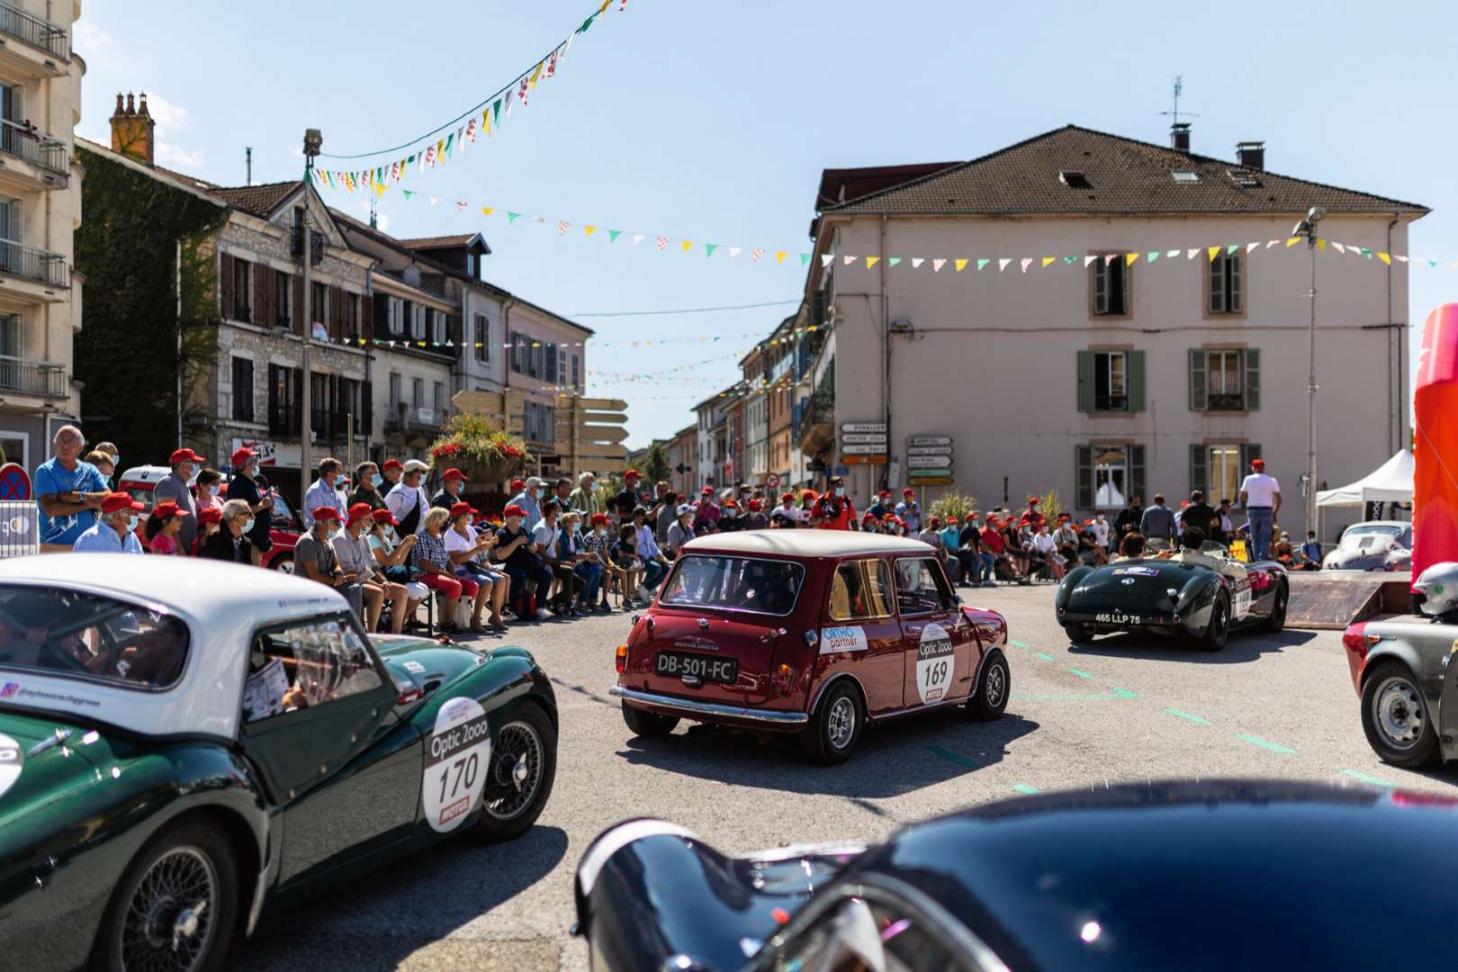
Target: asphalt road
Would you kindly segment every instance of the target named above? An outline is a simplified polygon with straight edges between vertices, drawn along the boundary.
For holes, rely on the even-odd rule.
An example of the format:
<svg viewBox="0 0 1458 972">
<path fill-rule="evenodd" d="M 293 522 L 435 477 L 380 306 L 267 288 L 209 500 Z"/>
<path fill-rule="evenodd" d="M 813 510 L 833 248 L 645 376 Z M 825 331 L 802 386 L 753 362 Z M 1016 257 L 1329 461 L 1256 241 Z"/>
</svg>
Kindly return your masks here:
<svg viewBox="0 0 1458 972">
<path fill-rule="evenodd" d="M 843 767 L 819 768 L 800 761 L 790 741 L 766 742 L 730 733 L 684 733 L 653 742 L 631 738 L 607 689 L 613 683 L 613 650 L 629 628 L 625 614 L 545 624 L 506 637 L 531 649 L 556 684 L 562 724 L 556 788 L 535 829 L 513 844 L 484 847 L 465 836 L 270 920 L 239 953 L 236 968 L 251 970 L 468 970 L 586 969 L 586 948 L 572 937 L 572 871 L 587 842 L 608 826 L 632 816 L 659 816 L 690 827 L 724 851 L 742 853 L 793 841 L 882 838 L 903 823 L 1010 795 L 1156 778 L 1253 776 L 1407 788 L 1453 795 L 1458 788 L 1458 766 L 1421 775 L 1379 763 L 1365 741 L 1338 633 L 1305 631 L 1233 636 L 1224 652 L 1208 655 L 1171 643 L 1110 636 L 1083 647 L 1072 647 L 1051 616 L 1052 587 L 963 591 L 969 602 L 1003 611 L 1010 623 L 1013 691 L 1006 715 L 996 723 L 975 723 L 950 711 L 867 730 L 858 753 Z"/>
</svg>

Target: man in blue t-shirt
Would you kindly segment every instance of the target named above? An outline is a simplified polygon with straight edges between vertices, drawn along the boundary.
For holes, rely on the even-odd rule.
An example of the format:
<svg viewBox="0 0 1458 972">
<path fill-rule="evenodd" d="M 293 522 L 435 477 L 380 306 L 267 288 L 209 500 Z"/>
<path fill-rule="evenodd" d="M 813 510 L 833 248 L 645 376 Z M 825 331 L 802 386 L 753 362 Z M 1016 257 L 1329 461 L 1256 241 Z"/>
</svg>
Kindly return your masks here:
<svg viewBox="0 0 1458 972">
<path fill-rule="evenodd" d="M 65 425 L 57 430 L 53 439 L 53 457 L 37 467 L 33 483 L 39 508 L 40 549 L 44 552 L 66 551 L 72 549 L 79 536 L 96 523 L 98 510 L 109 489 L 98 468 L 79 459 L 85 447 L 85 438 L 77 426 Z"/>
</svg>

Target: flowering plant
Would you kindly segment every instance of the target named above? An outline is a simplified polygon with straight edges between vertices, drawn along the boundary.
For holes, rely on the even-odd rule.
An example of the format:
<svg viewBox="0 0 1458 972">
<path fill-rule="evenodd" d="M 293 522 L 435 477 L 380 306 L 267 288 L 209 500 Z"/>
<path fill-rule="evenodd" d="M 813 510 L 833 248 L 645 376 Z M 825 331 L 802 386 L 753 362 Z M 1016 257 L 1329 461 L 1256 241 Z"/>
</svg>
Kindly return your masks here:
<svg viewBox="0 0 1458 972">
<path fill-rule="evenodd" d="M 448 420 L 440 437 L 432 445 L 429 451 L 435 465 L 473 466 L 476 470 L 468 472 L 473 482 L 491 482 L 505 477 L 520 467 L 529 457 L 523 440 L 496 426 L 484 416 L 468 413 L 458 413 Z"/>
</svg>

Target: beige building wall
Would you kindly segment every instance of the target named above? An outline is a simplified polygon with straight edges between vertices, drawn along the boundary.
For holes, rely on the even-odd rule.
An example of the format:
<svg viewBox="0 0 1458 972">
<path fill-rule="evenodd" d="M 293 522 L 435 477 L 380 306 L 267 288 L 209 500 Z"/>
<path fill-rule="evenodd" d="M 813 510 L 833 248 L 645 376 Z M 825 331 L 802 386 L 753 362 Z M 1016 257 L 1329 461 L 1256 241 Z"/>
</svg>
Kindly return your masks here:
<svg viewBox="0 0 1458 972">
<path fill-rule="evenodd" d="M 830 253 L 904 256 L 898 268 L 834 265 L 836 422 L 885 420 L 882 316 L 910 328 L 891 337 L 890 431 L 891 449 L 905 471 L 906 437 L 917 433 L 955 436 L 955 490 L 974 493 L 985 508 L 1055 488 L 1070 508 L 1077 498 L 1077 446 L 1101 443 L 1137 443 L 1144 447 L 1147 494 L 1161 490 L 1174 503 L 1190 489 L 1191 443 L 1257 444 L 1284 490 L 1283 528 L 1305 531 L 1298 480 L 1305 467 L 1310 256 L 1304 246 L 1284 245 L 1299 214 L 1276 217 L 933 219 L 826 218 Z M 1334 487 L 1364 475 L 1406 443 L 1407 265 L 1338 254 L 1331 248 L 1318 253 L 1318 481 Z M 1262 352 L 1260 409 L 1228 414 L 1194 412 L 1190 409 L 1188 351 L 1205 346 L 1250 347 Z M 1078 409 L 1077 352 L 1100 348 L 1141 349 L 1146 355 L 1146 408 L 1133 415 L 1089 415 Z M 1132 313 L 1118 320 L 1091 316 L 1089 273 L 1081 263 L 1021 271 L 1017 258 L 1153 250 L 1162 254 L 1153 265 L 1141 258 L 1131 271 Z M 1210 318 L 1204 313 L 1206 257 L 1167 259 L 1166 250 L 1250 242 L 1263 243 L 1246 261 L 1244 316 Z M 1407 253 L 1407 225 L 1390 217 L 1332 215 L 1319 232 L 1330 240 L 1398 254 Z M 930 257 L 1014 257 L 1007 270 L 945 267 L 933 273 Z M 884 473 L 880 467 L 851 467 L 854 495 L 863 503 Z M 929 258 L 918 270 L 909 265 L 916 256 Z"/>
</svg>

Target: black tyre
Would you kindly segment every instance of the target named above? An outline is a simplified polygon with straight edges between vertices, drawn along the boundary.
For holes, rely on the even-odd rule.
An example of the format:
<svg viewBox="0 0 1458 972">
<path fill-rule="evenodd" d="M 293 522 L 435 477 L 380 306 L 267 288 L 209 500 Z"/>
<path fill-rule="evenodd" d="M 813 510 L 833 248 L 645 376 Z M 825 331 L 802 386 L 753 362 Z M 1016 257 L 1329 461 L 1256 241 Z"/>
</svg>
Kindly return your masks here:
<svg viewBox="0 0 1458 972">
<path fill-rule="evenodd" d="M 671 734 L 680 721 L 677 717 L 662 716 L 645 710 L 632 707 L 625 703 L 621 706 L 624 721 L 631 732 L 642 738 L 661 738 Z"/>
<path fill-rule="evenodd" d="M 845 762 L 857 746 L 864 725 L 864 712 L 858 693 L 849 682 L 842 681 L 831 688 L 822 699 L 807 728 L 802 731 L 800 738 L 802 748 L 808 758 L 824 765 L 833 765 Z"/>
<path fill-rule="evenodd" d="M 1286 581 L 1278 581 L 1271 612 L 1264 626 L 1267 631 L 1274 633 L 1279 633 L 1284 629 L 1289 601 L 1289 588 Z"/>
<path fill-rule="evenodd" d="M 1376 665 L 1365 679 L 1361 704 L 1362 725 L 1371 747 L 1384 762 L 1406 768 L 1418 768 L 1434 763 L 1438 758 L 1436 730 L 1418 682 L 1406 665 L 1396 660 L 1387 660 Z"/>
<path fill-rule="evenodd" d="M 554 784 L 557 755 L 557 734 L 547 714 L 538 705 L 521 701 L 510 709 L 497 732 L 491 755 L 490 772 L 486 780 L 483 810 L 477 826 L 478 833 L 489 841 L 502 841 L 517 838 L 535 823 L 550 796 Z"/>
<path fill-rule="evenodd" d="M 1202 634 L 1195 639 L 1196 647 L 1204 651 L 1217 652 L 1223 649 L 1228 639 L 1230 615 L 1230 603 L 1228 594 L 1222 589 L 1217 592 L 1211 607 L 1209 620 Z"/>
<path fill-rule="evenodd" d="M 1074 643 L 1091 641 L 1094 635 L 1093 626 L 1087 623 L 1065 623 L 1063 627 L 1068 637 Z"/>
<path fill-rule="evenodd" d="M 1003 653 L 996 650 L 985 664 L 978 682 L 965 707 L 969 716 L 980 721 L 992 721 L 1002 717 L 1010 695 L 1011 680 L 1010 668 Z"/>
<path fill-rule="evenodd" d="M 161 972 L 211 972 L 224 968 L 238 925 L 239 877 L 230 840 L 221 830 L 200 820 L 172 827 L 155 836 L 137 855 L 119 882 L 104 915 L 93 953 L 92 967 L 107 972 L 154 970 Z"/>
<path fill-rule="evenodd" d="M 284 573 L 291 574 L 295 573 L 295 566 L 294 557 L 292 552 L 280 554 L 269 563 L 269 568 Z"/>
</svg>

